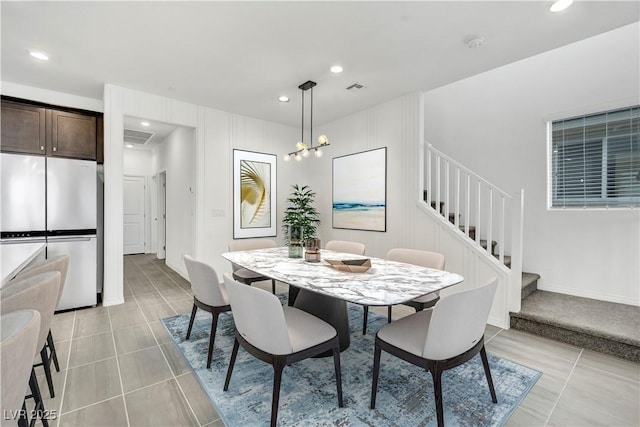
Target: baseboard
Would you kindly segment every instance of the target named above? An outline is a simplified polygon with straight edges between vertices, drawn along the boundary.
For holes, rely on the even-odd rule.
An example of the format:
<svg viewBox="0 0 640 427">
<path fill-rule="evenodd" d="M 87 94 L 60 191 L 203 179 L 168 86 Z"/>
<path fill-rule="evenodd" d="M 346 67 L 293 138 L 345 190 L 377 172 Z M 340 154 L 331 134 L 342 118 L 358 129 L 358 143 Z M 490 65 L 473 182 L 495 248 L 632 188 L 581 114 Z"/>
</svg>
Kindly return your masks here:
<svg viewBox="0 0 640 427">
<path fill-rule="evenodd" d="M 122 304 L 125 302 L 123 297 L 119 298 L 111 299 L 103 299 L 102 304 L 104 307 L 111 306 Z"/>
<path fill-rule="evenodd" d="M 635 300 L 632 298 L 624 296 L 616 295 L 600 292 L 586 290 L 582 289 L 562 287 L 558 286 L 548 285 L 541 286 L 539 281 L 538 284 L 538 290 L 558 293 L 593 299 L 635 306 L 640 306 L 640 300 Z"/>
</svg>

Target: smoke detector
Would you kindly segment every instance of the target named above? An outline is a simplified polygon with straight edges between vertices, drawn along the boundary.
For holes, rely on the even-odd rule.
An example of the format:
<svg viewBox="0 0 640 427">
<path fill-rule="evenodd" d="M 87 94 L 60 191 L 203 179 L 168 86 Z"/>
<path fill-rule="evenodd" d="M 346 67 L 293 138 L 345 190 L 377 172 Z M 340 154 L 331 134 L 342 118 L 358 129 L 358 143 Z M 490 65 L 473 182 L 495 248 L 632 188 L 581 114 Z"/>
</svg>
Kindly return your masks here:
<svg viewBox="0 0 640 427">
<path fill-rule="evenodd" d="M 465 42 L 468 48 L 476 48 L 481 47 L 484 43 L 485 39 L 482 35 L 477 37 L 473 37 L 469 39 Z"/>
</svg>

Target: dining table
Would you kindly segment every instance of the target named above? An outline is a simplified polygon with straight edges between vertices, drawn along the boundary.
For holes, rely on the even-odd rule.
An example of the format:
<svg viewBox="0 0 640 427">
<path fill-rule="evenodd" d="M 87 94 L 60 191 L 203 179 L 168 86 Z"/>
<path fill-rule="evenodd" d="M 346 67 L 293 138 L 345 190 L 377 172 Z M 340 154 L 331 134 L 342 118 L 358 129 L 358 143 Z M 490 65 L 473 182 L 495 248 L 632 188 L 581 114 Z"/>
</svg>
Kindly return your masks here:
<svg viewBox="0 0 640 427">
<path fill-rule="evenodd" d="M 326 321 L 337 329 L 340 341 L 340 351 L 345 350 L 350 344 L 350 337 L 346 303 L 370 306 L 389 306 L 403 303 L 424 295 L 444 289 L 462 282 L 464 278 L 456 273 L 373 257 L 363 256 L 321 249 L 319 262 L 308 262 L 303 258 L 289 258 L 287 247 L 272 248 L 222 253 L 222 257 L 231 262 L 265 276 L 287 284 L 300 290 L 293 306 L 308 312 Z M 342 271 L 333 267 L 327 260 L 337 261 L 365 260 L 370 259 L 371 266 L 367 271 L 361 272 Z"/>
</svg>

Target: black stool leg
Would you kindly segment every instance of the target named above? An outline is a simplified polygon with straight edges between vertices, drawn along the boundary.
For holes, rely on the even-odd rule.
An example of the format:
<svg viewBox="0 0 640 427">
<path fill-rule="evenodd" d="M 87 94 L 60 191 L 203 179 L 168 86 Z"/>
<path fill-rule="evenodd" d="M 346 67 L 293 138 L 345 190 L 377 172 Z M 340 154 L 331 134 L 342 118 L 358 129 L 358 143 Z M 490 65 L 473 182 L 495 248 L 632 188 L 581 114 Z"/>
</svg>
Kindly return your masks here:
<svg viewBox="0 0 640 427">
<path fill-rule="evenodd" d="M 366 330 L 368 319 L 368 313 L 369 307 L 365 305 L 366 306 L 363 306 L 364 313 L 363 314 L 363 330 L 362 334 L 365 335 L 366 335 Z"/>
<path fill-rule="evenodd" d="M 53 340 L 51 331 L 50 329 L 47 338 L 47 345 L 48 345 L 51 356 L 53 359 L 54 365 L 57 372 L 60 372 L 59 363 L 58 364 L 57 353 L 55 347 L 54 340 Z"/>
<path fill-rule="evenodd" d="M 44 369 L 47 382 L 51 398 L 55 397 L 53 382 L 51 374 L 50 365 L 50 359 L 48 358 L 46 345 L 45 347 L 44 345 L 40 353 L 43 367 Z"/>
<path fill-rule="evenodd" d="M 37 379 L 35 372 L 35 369 L 32 368 L 31 375 L 29 382 L 30 389 L 35 402 L 35 414 L 33 418 L 30 423 L 30 426 L 33 427 L 37 418 L 37 414 L 43 414 L 46 412 L 44 406 Z M 43 427 L 49 427 L 48 420 L 44 415 L 40 417 Z"/>
<path fill-rule="evenodd" d="M 275 296 L 276 292 L 276 284 L 275 279 L 272 279 L 272 292 Z"/>
</svg>

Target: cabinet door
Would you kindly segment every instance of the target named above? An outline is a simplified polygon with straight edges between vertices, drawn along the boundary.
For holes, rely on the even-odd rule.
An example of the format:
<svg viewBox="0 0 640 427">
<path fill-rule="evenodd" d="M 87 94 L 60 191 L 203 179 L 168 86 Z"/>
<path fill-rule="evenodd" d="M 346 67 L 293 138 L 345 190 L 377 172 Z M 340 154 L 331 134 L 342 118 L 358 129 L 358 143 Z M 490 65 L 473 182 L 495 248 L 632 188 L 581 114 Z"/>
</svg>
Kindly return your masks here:
<svg viewBox="0 0 640 427">
<path fill-rule="evenodd" d="M 1 148 L 3 152 L 9 152 L 29 154 L 46 154 L 46 128 L 45 124 L 46 120 L 46 109 L 39 107 L 3 101 L 1 107 Z"/>
<path fill-rule="evenodd" d="M 51 145 L 48 155 L 56 157 L 63 157 L 92 160 L 96 160 L 96 117 L 74 113 L 52 110 L 51 141 Z"/>
</svg>

